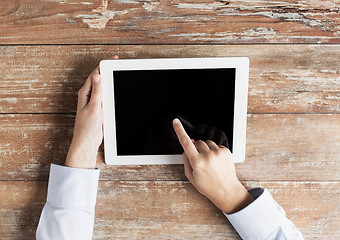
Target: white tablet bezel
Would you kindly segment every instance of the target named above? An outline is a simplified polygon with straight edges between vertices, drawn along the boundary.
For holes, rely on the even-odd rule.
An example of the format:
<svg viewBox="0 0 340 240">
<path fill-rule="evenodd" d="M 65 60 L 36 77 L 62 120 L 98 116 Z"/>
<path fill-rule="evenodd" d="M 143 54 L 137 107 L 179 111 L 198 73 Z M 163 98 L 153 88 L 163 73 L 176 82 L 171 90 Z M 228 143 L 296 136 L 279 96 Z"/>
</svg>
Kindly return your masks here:
<svg viewBox="0 0 340 240">
<path fill-rule="evenodd" d="M 235 162 L 243 162 L 245 159 L 246 135 L 247 111 L 248 88 L 249 68 L 249 59 L 245 57 L 227 57 L 223 58 L 219 57 L 217 58 L 183 58 L 161 59 L 154 59 L 102 60 L 100 63 L 100 70 L 104 83 L 103 109 L 104 115 L 104 138 L 105 162 L 109 165 L 142 165 L 165 164 L 183 164 L 183 160 L 182 155 L 144 155 L 122 156 L 117 156 L 116 137 L 115 113 L 114 104 L 113 77 L 113 71 L 126 70 L 151 70 L 174 69 L 189 69 L 224 68 L 235 68 L 235 91 L 234 112 L 233 147 L 232 151 Z"/>
</svg>

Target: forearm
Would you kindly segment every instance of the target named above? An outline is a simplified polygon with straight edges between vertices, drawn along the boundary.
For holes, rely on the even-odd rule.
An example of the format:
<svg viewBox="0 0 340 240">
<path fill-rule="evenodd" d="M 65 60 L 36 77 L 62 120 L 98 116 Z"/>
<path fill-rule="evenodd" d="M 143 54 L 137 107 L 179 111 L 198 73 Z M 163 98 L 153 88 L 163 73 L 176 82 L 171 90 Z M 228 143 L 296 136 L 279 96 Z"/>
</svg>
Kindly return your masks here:
<svg viewBox="0 0 340 240">
<path fill-rule="evenodd" d="M 47 199 L 41 215 L 36 235 L 37 239 L 91 239 L 92 237 L 94 220 L 94 211 L 96 200 L 99 176 L 99 170 L 79 169 L 59 166 L 51 164 L 51 167 Z"/>
</svg>

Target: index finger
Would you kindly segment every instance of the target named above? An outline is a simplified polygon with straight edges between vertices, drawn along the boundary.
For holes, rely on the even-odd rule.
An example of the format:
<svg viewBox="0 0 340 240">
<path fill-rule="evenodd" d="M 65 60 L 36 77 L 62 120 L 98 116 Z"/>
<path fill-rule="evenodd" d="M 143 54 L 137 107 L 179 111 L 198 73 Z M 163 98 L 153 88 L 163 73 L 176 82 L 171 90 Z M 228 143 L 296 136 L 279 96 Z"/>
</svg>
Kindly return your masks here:
<svg viewBox="0 0 340 240">
<path fill-rule="evenodd" d="M 183 126 L 179 120 L 177 118 L 173 120 L 173 126 L 178 139 L 182 146 L 184 150 L 184 151 L 188 157 L 190 159 L 198 154 L 198 152 L 195 146 L 188 135 L 187 134 Z"/>
</svg>

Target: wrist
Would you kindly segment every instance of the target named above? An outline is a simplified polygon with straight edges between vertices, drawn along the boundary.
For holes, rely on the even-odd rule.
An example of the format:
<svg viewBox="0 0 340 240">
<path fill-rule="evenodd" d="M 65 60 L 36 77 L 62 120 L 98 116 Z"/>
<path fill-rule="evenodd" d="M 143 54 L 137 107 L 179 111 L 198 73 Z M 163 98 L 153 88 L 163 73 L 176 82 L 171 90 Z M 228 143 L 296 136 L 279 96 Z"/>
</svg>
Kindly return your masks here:
<svg viewBox="0 0 340 240">
<path fill-rule="evenodd" d="M 77 168 L 83 168 L 94 169 L 96 165 L 97 150 L 96 152 L 89 152 L 89 150 L 83 149 L 81 147 L 77 147 L 72 144 L 71 145 L 69 151 L 66 158 L 65 165 L 65 166 Z"/>
<path fill-rule="evenodd" d="M 243 185 L 238 181 L 234 183 L 234 185 L 224 192 L 223 196 L 225 196 L 221 200 L 222 202 L 219 208 L 224 212 L 227 214 L 231 214 L 239 211 L 246 207 L 251 203 L 255 200 L 254 199 L 249 193 Z"/>
</svg>

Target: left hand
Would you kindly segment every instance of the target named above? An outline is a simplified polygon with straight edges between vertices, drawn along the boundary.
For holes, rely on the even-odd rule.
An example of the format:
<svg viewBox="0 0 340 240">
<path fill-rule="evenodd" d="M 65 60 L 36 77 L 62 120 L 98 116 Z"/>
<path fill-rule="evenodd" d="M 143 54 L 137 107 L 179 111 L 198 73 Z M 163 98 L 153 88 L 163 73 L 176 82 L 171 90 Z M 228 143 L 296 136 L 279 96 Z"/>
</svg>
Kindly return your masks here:
<svg viewBox="0 0 340 240">
<path fill-rule="evenodd" d="M 99 71 L 99 65 L 90 75 L 83 86 L 78 93 L 78 100 L 76 117 L 73 137 L 69 151 L 67 155 L 65 165 L 69 167 L 82 168 L 95 168 L 98 149 L 102 142 L 103 138 L 103 132 L 102 128 L 103 122 L 103 111 L 102 107 L 103 87 L 103 81 Z M 111 59 L 118 59 L 118 56 L 115 56 Z"/>
</svg>

